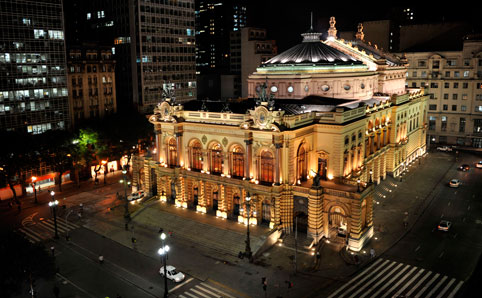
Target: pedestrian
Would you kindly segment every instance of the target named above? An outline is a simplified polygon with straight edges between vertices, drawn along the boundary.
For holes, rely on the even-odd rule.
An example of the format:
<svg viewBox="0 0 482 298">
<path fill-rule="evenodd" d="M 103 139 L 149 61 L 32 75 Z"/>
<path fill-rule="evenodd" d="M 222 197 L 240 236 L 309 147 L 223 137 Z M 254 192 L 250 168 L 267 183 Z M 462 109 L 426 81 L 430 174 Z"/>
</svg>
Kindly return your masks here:
<svg viewBox="0 0 482 298">
<path fill-rule="evenodd" d="M 55 248 L 56 247 L 52 246 L 50 248 L 52 255 L 53 256 L 55 256 Z"/>
<path fill-rule="evenodd" d="M 372 247 L 370 250 L 370 254 L 371 258 L 374 258 L 375 256 L 375 251 Z"/>
<path fill-rule="evenodd" d="M 102 264 L 103 264 L 104 260 L 104 259 L 103 255 L 99 255 L 98 260 L 99 258 L 99 263 Z"/>
<path fill-rule="evenodd" d="M 58 298 L 59 296 L 60 290 L 58 286 L 56 284 L 53 289 L 54 294 L 55 298 Z"/>
</svg>

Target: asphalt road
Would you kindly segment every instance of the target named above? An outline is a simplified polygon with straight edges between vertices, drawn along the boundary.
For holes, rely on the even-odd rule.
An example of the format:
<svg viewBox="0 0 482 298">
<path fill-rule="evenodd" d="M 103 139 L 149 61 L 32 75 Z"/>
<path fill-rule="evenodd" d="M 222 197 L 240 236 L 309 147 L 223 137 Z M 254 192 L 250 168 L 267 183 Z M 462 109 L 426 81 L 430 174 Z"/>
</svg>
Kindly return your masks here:
<svg viewBox="0 0 482 298">
<path fill-rule="evenodd" d="M 474 163 L 480 159 L 474 155 L 461 154 L 458 161 L 452 164 L 443 179 L 435 187 L 430 198 L 430 204 L 410 230 L 398 243 L 385 253 L 384 257 L 400 261 L 453 277 L 459 280 L 466 280 L 470 276 L 476 265 L 482 251 L 482 200 L 482 169 L 475 168 Z M 437 226 L 441 219 L 449 220 L 453 224 L 448 232 L 438 231 Z M 435 153 L 437 158 L 442 163 L 453 159 L 453 155 L 442 153 Z M 458 188 L 452 188 L 448 187 L 448 181 L 454 178 L 460 179 L 463 184 Z M 462 164 L 468 164 L 472 166 L 468 172 L 457 171 L 457 167 Z"/>
</svg>

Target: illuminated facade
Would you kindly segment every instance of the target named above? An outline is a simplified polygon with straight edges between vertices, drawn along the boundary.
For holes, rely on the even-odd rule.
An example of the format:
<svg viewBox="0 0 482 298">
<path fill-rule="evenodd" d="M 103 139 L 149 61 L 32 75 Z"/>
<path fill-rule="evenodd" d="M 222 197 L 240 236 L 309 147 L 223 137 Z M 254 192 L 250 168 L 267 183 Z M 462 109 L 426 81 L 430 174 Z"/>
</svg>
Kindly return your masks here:
<svg viewBox="0 0 482 298">
<path fill-rule="evenodd" d="M 0 129 L 22 131 L 34 134 L 39 134 L 48 130 L 65 129 L 69 127 L 69 116 L 66 66 L 62 1 L 58 0 L 43 1 L 1 0 L 0 5 L 0 123 Z"/>
<path fill-rule="evenodd" d="M 177 106 L 167 98 L 158 105 L 150 119 L 156 133 L 156 155 L 152 158 L 138 159 L 134 167 L 134 184 L 180 207 L 188 208 L 245 223 L 264 224 L 289 232 L 294 229 L 295 218 L 298 218 L 298 228 L 314 239 L 337 237 L 338 230 L 344 230 L 347 236 L 346 243 L 353 250 L 360 250 L 373 234 L 373 187 L 388 175 L 399 176 L 405 167 L 425 152 L 426 97 L 421 89 L 405 89 L 406 63 L 365 44 L 362 40 L 348 42 L 337 40 L 333 17 L 328 41 L 319 40 L 320 33 L 304 33 L 302 43 L 274 57 L 263 64 L 248 79 L 249 99 L 234 101 L 223 107 L 192 102 Z M 242 208 L 248 193 L 254 200 L 251 215 Z"/>
</svg>

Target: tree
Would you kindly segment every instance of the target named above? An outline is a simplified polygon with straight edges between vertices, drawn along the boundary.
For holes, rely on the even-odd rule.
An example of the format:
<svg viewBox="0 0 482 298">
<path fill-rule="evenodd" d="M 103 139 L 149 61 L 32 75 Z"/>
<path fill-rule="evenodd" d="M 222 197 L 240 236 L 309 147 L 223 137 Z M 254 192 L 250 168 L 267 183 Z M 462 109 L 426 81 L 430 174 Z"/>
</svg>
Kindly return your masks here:
<svg viewBox="0 0 482 298">
<path fill-rule="evenodd" d="M 101 167 L 101 160 L 109 157 L 109 153 L 107 149 L 107 145 L 99 138 L 99 133 L 94 130 L 90 128 L 80 129 L 78 137 L 75 141 L 75 146 L 73 152 L 74 159 L 78 161 L 78 164 L 85 168 L 85 169 L 90 170 L 90 166 L 95 164 L 95 177 L 97 180 L 97 174 Z"/>
</svg>

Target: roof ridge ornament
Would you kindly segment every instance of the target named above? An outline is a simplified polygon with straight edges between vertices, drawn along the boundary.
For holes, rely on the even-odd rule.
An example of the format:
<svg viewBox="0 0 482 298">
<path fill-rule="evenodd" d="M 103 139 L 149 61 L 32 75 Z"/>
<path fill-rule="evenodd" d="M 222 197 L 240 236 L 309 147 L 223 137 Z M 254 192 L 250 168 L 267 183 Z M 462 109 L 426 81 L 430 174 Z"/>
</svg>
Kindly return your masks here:
<svg viewBox="0 0 482 298">
<path fill-rule="evenodd" d="M 330 22 L 329 20 L 330 28 L 328 30 L 328 39 L 334 40 L 338 38 L 336 37 L 337 31 L 335 26 L 336 22 L 336 21 L 334 16 L 333 16 L 331 17 L 330 18 Z"/>
<path fill-rule="evenodd" d="M 364 40 L 363 25 L 364 24 L 360 23 L 358 25 L 358 32 L 356 34 L 356 39 L 362 40 L 362 41 Z"/>
</svg>

